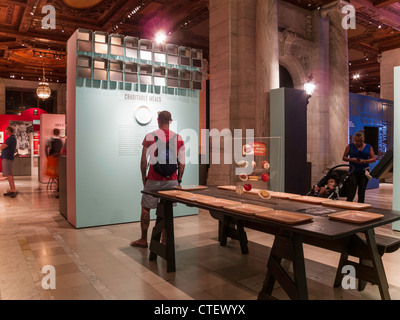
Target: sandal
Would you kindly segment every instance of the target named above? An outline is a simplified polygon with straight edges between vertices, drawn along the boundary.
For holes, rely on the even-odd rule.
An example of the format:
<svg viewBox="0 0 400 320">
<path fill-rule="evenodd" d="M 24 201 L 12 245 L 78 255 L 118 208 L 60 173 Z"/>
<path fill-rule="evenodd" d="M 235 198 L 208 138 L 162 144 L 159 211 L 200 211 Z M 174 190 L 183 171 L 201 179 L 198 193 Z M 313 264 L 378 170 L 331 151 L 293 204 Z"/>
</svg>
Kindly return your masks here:
<svg viewBox="0 0 400 320">
<path fill-rule="evenodd" d="M 131 248 L 132 247 L 147 248 L 148 248 L 147 242 L 146 244 L 140 244 L 136 241 L 132 241 L 130 244 Z"/>
</svg>

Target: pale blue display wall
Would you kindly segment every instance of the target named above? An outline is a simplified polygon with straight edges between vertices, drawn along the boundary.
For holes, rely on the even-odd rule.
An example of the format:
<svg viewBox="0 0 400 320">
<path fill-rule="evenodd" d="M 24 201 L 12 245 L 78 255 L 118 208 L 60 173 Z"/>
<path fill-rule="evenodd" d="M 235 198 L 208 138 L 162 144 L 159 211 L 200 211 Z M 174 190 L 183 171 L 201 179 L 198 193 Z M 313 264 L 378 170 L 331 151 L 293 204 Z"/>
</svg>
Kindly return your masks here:
<svg viewBox="0 0 400 320">
<path fill-rule="evenodd" d="M 123 223 L 140 221 L 141 209 L 140 205 L 142 186 L 140 169 L 141 145 L 146 134 L 157 129 L 157 113 L 164 110 L 170 111 L 173 117 L 172 130 L 179 132 L 190 127 L 198 132 L 199 122 L 198 95 L 194 92 L 194 97 L 167 95 L 156 95 L 133 92 L 78 87 L 76 95 L 76 193 L 77 227 L 84 227 Z M 182 184 L 189 185 L 197 185 L 199 180 L 197 164 L 187 164 Z M 149 107 L 152 115 L 152 122 L 145 126 L 140 125 L 135 118 L 136 110 L 143 106 Z M 197 214 L 198 210 L 180 205 L 174 209 L 174 216 Z M 140 101 L 129 100 L 133 97 Z M 140 100 L 156 100 L 146 102 Z"/>
</svg>

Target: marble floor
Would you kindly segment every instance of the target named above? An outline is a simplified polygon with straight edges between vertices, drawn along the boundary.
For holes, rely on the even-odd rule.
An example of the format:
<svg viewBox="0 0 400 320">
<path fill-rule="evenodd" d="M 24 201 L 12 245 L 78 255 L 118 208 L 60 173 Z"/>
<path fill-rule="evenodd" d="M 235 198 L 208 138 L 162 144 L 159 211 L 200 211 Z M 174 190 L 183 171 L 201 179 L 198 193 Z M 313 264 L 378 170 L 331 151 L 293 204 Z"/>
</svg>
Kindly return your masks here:
<svg viewBox="0 0 400 320">
<path fill-rule="evenodd" d="M 238 241 L 228 240 L 228 247 L 220 247 L 217 241 L 217 222 L 206 212 L 202 211 L 199 215 L 175 219 L 177 273 L 166 274 L 166 263 L 161 259 L 153 263 L 148 260 L 149 253 L 147 249 L 130 248 L 129 242 L 140 237 L 140 225 L 136 223 L 79 230 L 74 229 L 58 212 L 58 201 L 52 191 L 47 191 L 46 186 L 37 182 L 37 178 L 18 178 L 16 184 L 20 194 L 14 199 L 1 197 L 0 206 L 0 300 L 216 300 L 255 300 L 263 282 L 266 270 L 266 263 L 274 237 L 247 229 L 250 254 L 242 257 Z M 305 245 L 306 269 L 310 300 L 374 300 L 380 298 L 378 288 L 369 284 L 363 293 L 354 290 L 334 289 L 333 284 L 339 254 Z M 384 255 L 383 260 L 387 275 L 392 299 L 400 299 L 400 252 Z M 392 186 L 388 184 L 377 190 L 367 191 L 367 197 L 376 206 L 390 208 L 392 199 Z M 56 270 L 55 289 L 45 290 L 41 284 L 47 273 L 42 273 L 42 267 L 52 265 Z M 387 227 L 377 229 L 375 232 L 400 237 L 400 234 Z M 280 299 L 288 299 L 278 285 L 273 294 Z M 8 181 L 0 180 L 0 194 L 7 190 Z"/>
</svg>

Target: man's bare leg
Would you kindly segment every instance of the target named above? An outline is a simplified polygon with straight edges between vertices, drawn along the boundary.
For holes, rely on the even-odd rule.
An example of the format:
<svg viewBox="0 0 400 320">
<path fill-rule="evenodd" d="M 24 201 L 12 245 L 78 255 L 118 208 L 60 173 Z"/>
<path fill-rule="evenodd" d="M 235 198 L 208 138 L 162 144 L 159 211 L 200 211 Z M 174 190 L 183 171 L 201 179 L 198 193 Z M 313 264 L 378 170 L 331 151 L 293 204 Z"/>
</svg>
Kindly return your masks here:
<svg viewBox="0 0 400 320">
<path fill-rule="evenodd" d="M 141 219 L 140 223 L 141 227 L 141 238 L 131 243 L 131 246 L 146 247 L 147 243 L 148 231 L 150 223 L 150 209 L 142 207 L 141 215 Z"/>
<path fill-rule="evenodd" d="M 14 179 L 12 175 L 7 175 L 7 179 L 9 183 L 10 187 L 10 192 L 11 192 L 15 193 L 16 191 L 16 189 Z"/>
</svg>

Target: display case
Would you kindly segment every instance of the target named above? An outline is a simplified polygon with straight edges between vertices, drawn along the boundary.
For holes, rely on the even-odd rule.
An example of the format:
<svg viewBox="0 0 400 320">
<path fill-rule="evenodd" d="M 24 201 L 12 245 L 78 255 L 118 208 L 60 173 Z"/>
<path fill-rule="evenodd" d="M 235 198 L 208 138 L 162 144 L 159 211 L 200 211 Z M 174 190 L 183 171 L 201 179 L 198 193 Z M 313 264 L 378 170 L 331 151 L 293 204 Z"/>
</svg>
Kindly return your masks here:
<svg viewBox="0 0 400 320">
<path fill-rule="evenodd" d="M 101 80 L 105 81 L 108 80 L 108 60 L 103 58 L 94 58 L 93 63 L 93 79 L 96 80 Z"/>
<path fill-rule="evenodd" d="M 166 86 L 166 68 L 162 66 L 154 66 L 154 85 L 159 86 Z"/>
<path fill-rule="evenodd" d="M 166 62 L 166 45 L 164 44 L 160 44 L 156 43 L 158 44 L 154 44 L 154 50 L 153 48 L 154 58 L 154 62 L 159 63 L 165 64 Z"/>
<path fill-rule="evenodd" d="M 166 47 L 166 52 L 167 64 L 172 65 L 178 65 L 179 63 L 179 46 L 171 44 L 167 44 Z"/>
<path fill-rule="evenodd" d="M 124 38 L 125 46 L 125 55 L 127 58 L 138 59 L 139 57 L 139 39 L 135 37 L 131 37 L 127 36 Z"/>
<path fill-rule="evenodd" d="M 191 65 L 191 49 L 186 47 L 179 47 L 179 63 L 181 66 L 185 66 L 190 67 Z"/>
<path fill-rule="evenodd" d="M 202 90 L 202 73 L 198 71 L 193 71 L 192 74 L 192 89 L 195 90 Z"/>
<path fill-rule="evenodd" d="M 134 62 L 126 62 L 125 65 L 125 82 L 130 83 L 138 83 L 138 64 Z"/>
<path fill-rule="evenodd" d="M 139 80 L 141 85 L 152 85 L 153 83 L 153 66 L 149 64 L 140 64 L 140 80 Z"/>
<path fill-rule="evenodd" d="M 191 72 L 188 70 L 184 69 L 180 69 L 180 74 L 179 87 L 182 89 L 190 89 L 191 87 Z"/>
<path fill-rule="evenodd" d="M 140 41 L 139 39 L 140 58 L 140 60 L 152 61 L 153 59 L 153 45 L 152 41 L 145 39 L 141 39 Z"/>
<path fill-rule="evenodd" d="M 77 55 L 77 78 L 86 79 L 91 79 L 92 77 L 92 58 L 88 56 L 83 56 L 79 55 L 78 57 Z"/>
<path fill-rule="evenodd" d="M 92 52 L 93 48 L 92 44 L 93 38 L 92 39 L 93 34 L 92 31 L 83 29 L 78 29 L 77 34 L 77 51 L 88 52 Z"/>
<path fill-rule="evenodd" d="M 279 204 L 280 200 L 289 195 L 282 193 L 282 180 L 279 176 L 281 171 L 282 162 L 280 157 L 280 153 L 274 151 L 281 150 L 282 144 L 282 139 L 278 137 L 248 138 L 233 138 L 232 140 L 232 174 L 231 181 L 234 181 L 234 185 L 228 186 L 220 186 L 219 188 L 226 190 L 229 195 L 237 201 L 245 203 L 247 199 L 259 202 L 261 206 L 270 204 L 273 205 Z"/>
<path fill-rule="evenodd" d="M 109 76 L 111 81 L 123 82 L 123 74 L 124 62 L 119 60 L 110 60 L 109 67 L 110 65 L 110 74 Z"/>
<path fill-rule="evenodd" d="M 167 68 L 167 87 L 176 88 L 180 87 L 179 86 L 179 69 L 173 68 Z"/>
<path fill-rule="evenodd" d="M 111 34 L 109 38 L 110 43 L 109 44 L 110 54 L 115 56 L 119 56 L 123 57 L 125 55 L 124 44 L 124 36 L 116 34 Z"/>
<path fill-rule="evenodd" d="M 202 50 L 198 49 L 191 49 L 192 67 L 201 69 L 202 68 L 202 64 L 203 54 Z"/>
<path fill-rule="evenodd" d="M 94 53 L 104 55 L 108 55 L 109 49 L 108 51 L 109 46 L 108 39 L 109 35 L 107 34 L 109 33 L 97 31 L 95 32 L 94 33 Z"/>
</svg>

